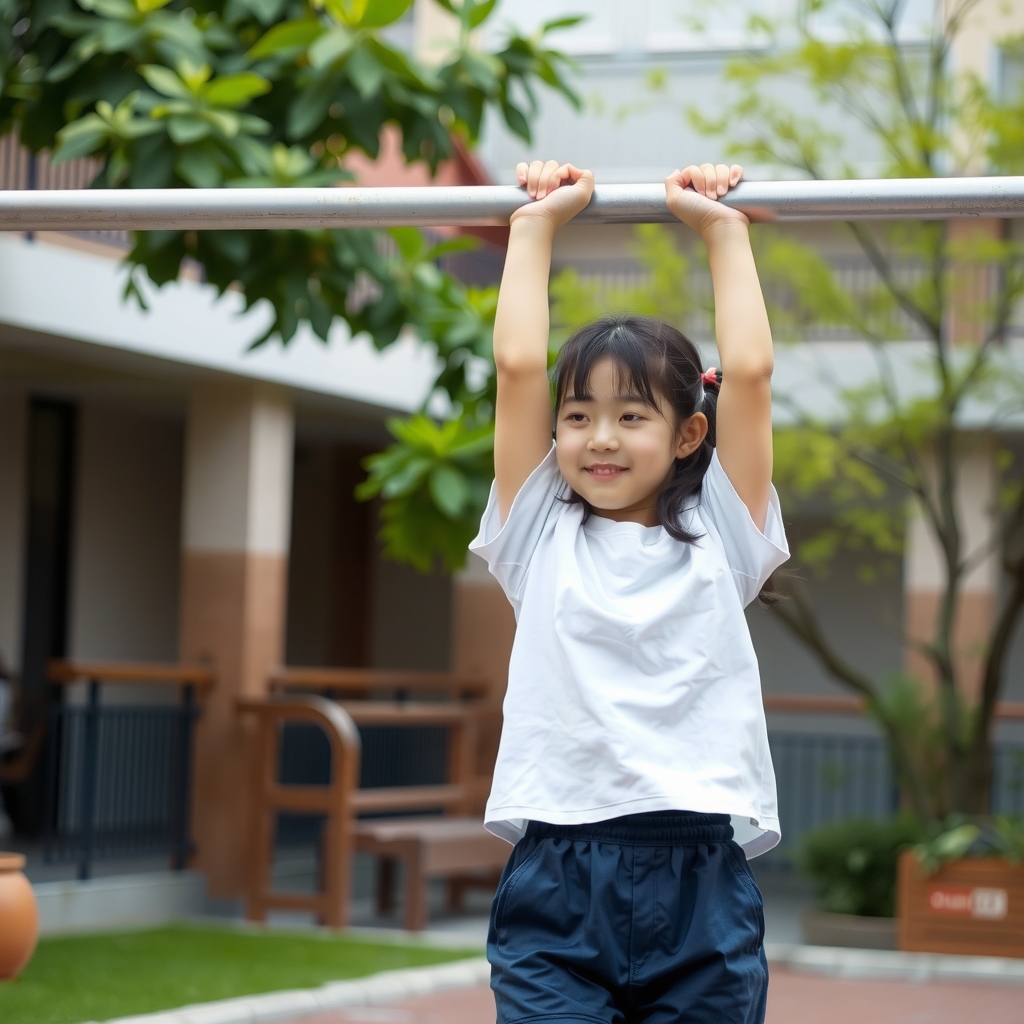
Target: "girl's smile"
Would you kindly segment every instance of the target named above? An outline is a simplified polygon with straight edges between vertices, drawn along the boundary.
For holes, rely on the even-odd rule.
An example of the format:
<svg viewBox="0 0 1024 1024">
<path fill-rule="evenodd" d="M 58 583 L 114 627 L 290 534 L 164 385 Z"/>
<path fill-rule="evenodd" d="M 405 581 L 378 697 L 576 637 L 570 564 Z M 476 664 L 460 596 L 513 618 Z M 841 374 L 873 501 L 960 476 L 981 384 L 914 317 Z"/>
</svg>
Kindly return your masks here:
<svg viewBox="0 0 1024 1024">
<path fill-rule="evenodd" d="M 619 476 L 627 471 L 626 467 L 615 465 L 614 464 L 595 464 L 585 467 L 586 472 L 587 472 L 596 479 L 608 479 Z"/>
</svg>

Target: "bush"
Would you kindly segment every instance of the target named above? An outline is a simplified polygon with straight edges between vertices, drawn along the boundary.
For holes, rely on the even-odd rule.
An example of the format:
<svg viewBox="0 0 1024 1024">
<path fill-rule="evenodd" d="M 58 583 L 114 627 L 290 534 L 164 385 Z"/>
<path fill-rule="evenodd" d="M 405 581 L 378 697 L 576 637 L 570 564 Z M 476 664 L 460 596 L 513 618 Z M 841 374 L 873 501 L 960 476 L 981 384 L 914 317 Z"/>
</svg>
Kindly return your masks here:
<svg viewBox="0 0 1024 1024">
<path fill-rule="evenodd" d="M 927 839 L 925 827 L 912 815 L 900 814 L 887 819 L 851 819 L 832 823 L 806 835 L 803 840 L 800 861 L 801 869 L 815 881 L 821 909 L 831 912 L 877 917 L 894 917 L 897 861 L 901 851 Z"/>
</svg>

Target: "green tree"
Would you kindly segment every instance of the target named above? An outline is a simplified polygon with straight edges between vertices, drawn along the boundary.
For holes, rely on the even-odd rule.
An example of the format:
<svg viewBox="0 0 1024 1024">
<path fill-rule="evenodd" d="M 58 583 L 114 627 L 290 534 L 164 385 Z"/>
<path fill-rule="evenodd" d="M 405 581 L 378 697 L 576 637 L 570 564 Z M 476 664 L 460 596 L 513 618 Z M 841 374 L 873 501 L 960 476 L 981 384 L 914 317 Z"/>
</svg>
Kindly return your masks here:
<svg viewBox="0 0 1024 1024">
<path fill-rule="evenodd" d="M 498 0 L 436 0 L 458 23 L 458 33 L 438 65 L 427 66 L 393 42 L 392 28 L 408 13 L 413 0 L 0 0 L 0 134 L 14 131 L 31 151 L 51 150 L 55 163 L 90 156 L 101 165 L 92 187 L 137 188 L 331 186 L 350 178 L 342 161 L 354 150 L 376 158 L 385 125 L 399 128 L 405 160 L 424 163 L 431 171 L 453 154 L 457 140 L 475 144 L 487 111 L 497 111 L 511 131 L 528 140 L 538 87 L 554 90 L 575 103 L 567 60 L 547 44 L 549 32 L 575 24 L 576 18 L 555 19 L 529 38 L 511 29 L 492 51 L 474 42 Z M 463 422 L 490 422 L 487 375 L 479 370 L 489 355 L 494 292 L 464 286 L 437 267 L 441 256 L 475 244 L 469 237 L 431 246 L 419 231 L 399 229 L 386 234 L 367 230 L 248 231 L 159 231 L 135 233 L 127 261 L 132 270 L 126 292 L 144 304 L 141 279 L 161 285 L 176 278 L 184 258 L 201 265 L 204 279 L 220 291 L 239 288 L 246 307 L 268 302 L 274 314 L 256 346 L 274 338 L 286 344 L 304 322 L 325 342 L 335 319 L 368 333 L 380 348 L 392 343 L 406 325 L 436 346 L 443 366 L 436 384 Z M 457 526 L 469 492 L 459 483 L 462 433 L 430 447 L 431 470 L 416 506 L 398 483 L 389 484 L 386 517 L 397 555 L 413 554 L 393 524 L 405 522 L 419 530 L 416 561 L 441 553 L 453 561 L 451 541 L 413 521 L 412 513 L 438 514 Z M 411 424 L 402 437 L 426 436 Z"/>
<path fill-rule="evenodd" d="M 887 737 L 908 805 L 923 819 L 988 812 L 991 797 L 993 713 L 1004 681 L 1007 654 L 1024 606 L 1024 488 L 1007 481 L 1002 489 L 998 519 L 985 543 L 969 549 L 958 495 L 965 467 L 982 437 L 997 434 L 1007 411 L 1020 410 L 1021 383 L 1005 340 L 1013 312 L 1024 292 L 1024 249 L 1007 230 L 970 235 L 938 222 L 838 226 L 849 233 L 874 270 L 874 282 L 851 291 L 817 250 L 769 226 L 754 226 L 753 237 L 775 332 L 781 340 L 805 338 L 808 329 L 841 328 L 868 342 L 877 373 L 854 387 L 825 372 L 819 383 L 834 407 L 828 416 L 813 416 L 795 394 L 779 402 L 789 424 L 776 435 L 776 481 L 789 502 L 826 497 L 832 510 L 828 524 L 798 545 L 798 560 L 811 571 L 825 573 L 838 551 L 855 551 L 866 580 L 893 568 L 903 552 L 908 517 L 919 514 L 939 549 L 947 577 L 932 634 L 914 642 L 931 669 L 923 679 L 904 673 L 874 674 L 840 653 L 799 573 L 781 574 L 778 585 L 788 598 L 770 608 L 836 680 L 862 697 Z M 726 138 L 735 157 L 816 178 L 855 177 L 858 162 L 848 157 L 838 125 L 855 125 L 875 143 L 884 174 L 893 177 L 1019 172 L 1024 164 L 1024 95 L 1000 99 L 979 79 L 951 72 L 950 51 L 974 2 L 955 3 L 928 37 L 907 42 L 900 32 L 902 1 L 825 0 L 804 5 L 793 23 L 754 22 L 767 47 L 731 62 L 725 75 L 733 96 L 717 120 L 687 112 L 702 129 Z M 648 269 L 649 283 L 640 288 L 608 289 L 569 270 L 552 281 L 553 351 L 566 331 L 611 308 L 641 309 L 682 325 L 702 297 L 675 289 L 690 265 L 662 228 L 639 228 L 636 256 Z M 980 696 L 969 700 L 954 628 L 966 577 L 977 560 L 995 551 L 1005 575 L 1000 604 L 985 646 Z M 449 549 L 455 553 L 474 528 L 491 468 L 483 462 L 477 485 L 467 467 L 462 535 Z M 395 446 L 410 465 L 424 488 L 431 478 L 426 437 Z M 772 97 L 812 95 L 823 114 L 818 122 Z M 376 489 L 387 485 L 393 467 L 381 460 L 374 468 Z M 908 324 L 923 341 L 908 351 Z M 403 535 L 411 548 L 421 543 L 408 528 Z M 835 41 L 835 23 L 845 24 L 844 39 Z M 482 405 L 470 424 L 483 423 Z M 798 88 L 775 89 L 781 80 Z"/>
<path fill-rule="evenodd" d="M 888 739 L 908 804 L 924 819 L 988 812 L 992 795 L 992 719 L 1004 680 L 1007 654 L 1024 606 L 1024 489 L 1005 483 L 996 524 L 982 545 L 969 548 L 959 495 L 966 461 L 976 456 L 979 437 L 997 433 L 1009 408 L 1020 409 L 1020 387 L 1006 343 L 1011 316 L 1024 291 L 1024 250 L 1004 222 L 997 231 L 965 233 L 942 221 L 873 225 L 861 222 L 844 225 L 873 269 L 876 284 L 855 292 L 843 287 L 833 268 L 817 251 L 769 228 L 756 229 L 760 265 L 777 335 L 801 337 L 809 326 L 841 326 L 870 342 L 877 372 L 856 387 L 823 376 L 836 408 L 831 416 L 812 416 L 796 396 L 788 396 L 789 427 L 776 432 L 776 484 L 794 500 L 824 495 L 833 508 L 829 524 L 799 546 L 802 564 L 823 572 L 840 548 L 856 550 L 868 577 L 901 555 L 909 515 L 920 515 L 940 552 L 945 578 L 935 622 L 927 637 L 908 638 L 928 664 L 927 678 L 900 673 L 879 678 L 840 653 L 798 573 L 780 574 L 779 587 L 789 598 L 770 609 L 836 679 L 862 697 Z M 688 112 L 698 127 L 726 139 L 734 157 L 816 178 L 851 177 L 858 173 L 842 129 L 852 127 L 875 148 L 885 177 L 923 177 L 972 173 L 1019 173 L 1024 163 L 1024 95 L 1000 97 L 973 74 L 957 74 L 950 56 L 975 0 L 948 4 L 926 38 L 904 34 L 904 0 L 810 0 L 789 23 L 754 22 L 767 46 L 728 65 L 725 76 L 732 99 L 715 119 Z M 999 605 L 985 646 L 979 698 L 970 698 L 955 628 L 966 576 L 977 561 L 995 552 L 1005 575 Z M 813 96 L 821 117 L 808 117 L 777 97 Z M 912 358 L 898 342 L 910 326 L 924 341 Z M 843 39 L 836 41 L 835 24 L 844 25 Z"/>
</svg>

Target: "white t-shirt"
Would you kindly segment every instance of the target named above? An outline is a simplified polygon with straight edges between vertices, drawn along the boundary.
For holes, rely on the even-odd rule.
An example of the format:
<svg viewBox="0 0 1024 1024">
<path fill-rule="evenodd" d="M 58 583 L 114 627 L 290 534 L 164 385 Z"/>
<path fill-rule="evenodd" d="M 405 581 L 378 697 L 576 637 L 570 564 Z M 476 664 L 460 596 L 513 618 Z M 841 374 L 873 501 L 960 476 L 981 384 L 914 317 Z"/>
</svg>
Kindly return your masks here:
<svg viewBox="0 0 1024 1024">
<path fill-rule="evenodd" d="M 559 501 L 571 492 L 558 469 L 554 446 L 523 486 L 502 526 L 494 486 L 472 549 L 484 558 L 516 611 L 517 629 L 510 663 L 502 735 L 484 822 L 490 832 L 516 843 L 530 819 L 559 824 L 590 823 L 629 814 L 672 809 L 731 814 L 737 841 L 751 857 L 767 851 L 780 840 L 774 773 L 768 745 L 757 662 L 743 612 L 773 570 L 790 556 L 774 488 L 763 533 L 757 528 L 714 453 L 698 501 L 682 515 L 684 526 L 701 538 L 692 545 L 675 540 L 662 528 L 592 516 L 584 526 L 582 505 Z"/>
</svg>

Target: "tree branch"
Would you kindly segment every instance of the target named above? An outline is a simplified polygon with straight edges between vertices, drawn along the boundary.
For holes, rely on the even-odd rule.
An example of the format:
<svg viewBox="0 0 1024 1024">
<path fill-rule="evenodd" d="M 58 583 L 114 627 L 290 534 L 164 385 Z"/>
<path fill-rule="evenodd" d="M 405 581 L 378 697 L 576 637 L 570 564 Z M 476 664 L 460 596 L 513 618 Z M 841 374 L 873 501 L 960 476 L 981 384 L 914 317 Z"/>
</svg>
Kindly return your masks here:
<svg viewBox="0 0 1024 1024">
<path fill-rule="evenodd" d="M 905 290 L 898 285 L 893 276 L 891 267 L 879 248 L 875 244 L 868 230 L 859 222 L 847 222 L 847 226 L 850 230 L 887 288 L 904 312 L 925 329 L 933 340 L 938 340 L 941 333 L 941 324 L 930 317 L 914 303 Z"/>
<path fill-rule="evenodd" d="M 906 740 L 885 712 L 881 696 L 872 680 L 852 666 L 835 651 L 822 630 L 805 591 L 800 584 L 785 588 L 785 599 L 771 604 L 769 609 L 818 659 L 826 670 L 840 682 L 863 697 L 868 708 L 885 733 L 916 812 L 921 818 L 928 818 L 930 812 L 927 790 Z"/>
<path fill-rule="evenodd" d="M 989 644 L 989 649 L 985 664 L 982 685 L 982 694 L 977 721 L 975 727 L 974 743 L 978 744 L 987 737 L 1001 686 L 1004 664 L 1024 602 L 1024 558 L 1019 558 L 1014 562 L 1006 562 L 1006 568 L 1012 579 L 1011 590 L 997 619 Z"/>
</svg>

